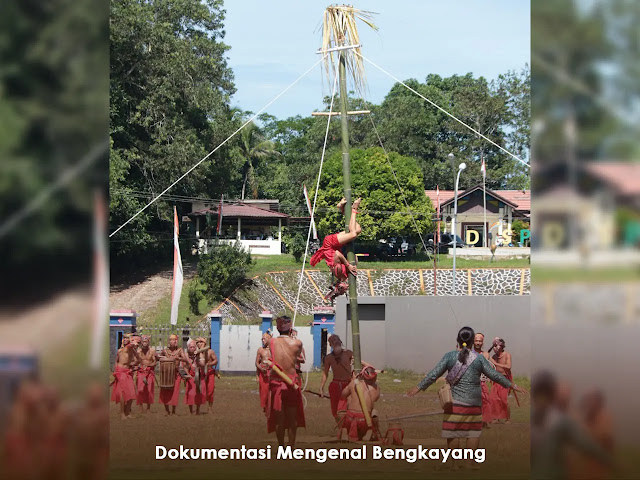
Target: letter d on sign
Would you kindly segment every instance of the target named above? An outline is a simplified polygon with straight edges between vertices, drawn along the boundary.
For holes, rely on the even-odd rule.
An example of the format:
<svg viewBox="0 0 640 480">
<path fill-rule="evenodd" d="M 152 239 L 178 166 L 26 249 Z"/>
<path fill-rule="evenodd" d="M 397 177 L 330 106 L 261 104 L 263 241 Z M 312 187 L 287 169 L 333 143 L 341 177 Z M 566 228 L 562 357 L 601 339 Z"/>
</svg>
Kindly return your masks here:
<svg viewBox="0 0 640 480">
<path fill-rule="evenodd" d="M 157 444 L 156 449 L 156 460 L 164 459 L 166 457 L 167 453 L 167 451 L 165 447 L 163 446 L 158 446 Z"/>
<path fill-rule="evenodd" d="M 478 243 L 479 239 L 479 233 L 474 230 L 467 230 L 466 233 L 466 243 L 472 245 L 474 245 Z M 471 238 L 473 235 L 474 239 L 472 241 Z"/>
</svg>

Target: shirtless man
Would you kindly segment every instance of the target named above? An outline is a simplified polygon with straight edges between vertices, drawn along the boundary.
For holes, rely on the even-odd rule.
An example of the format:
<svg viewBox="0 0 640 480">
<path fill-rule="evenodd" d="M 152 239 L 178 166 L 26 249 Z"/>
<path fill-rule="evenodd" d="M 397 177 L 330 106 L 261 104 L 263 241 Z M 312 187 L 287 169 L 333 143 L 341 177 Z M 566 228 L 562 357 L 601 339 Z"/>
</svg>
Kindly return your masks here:
<svg viewBox="0 0 640 480">
<path fill-rule="evenodd" d="M 131 335 L 125 335 L 122 342 L 122 346 L 117 352 L 113 374 L 114 378 L 111 400 L 120 404 L 121 418 L 126 420 L 131 414 L 131 409 L 132 403 L 136 396 L 135 387 L 133 379 L 133 367 L 139 360 L 136 344 L 131 342 Z"/>
<path fill-rule="evenodd" d="M 492 423 L 500 423 L 500 420 L 505 420 L 505 423 L 510 423 L 510 411 L 508 403 L 508 398 L 509 390 L 494 382 L 490 394 L 489 398 L 491 406 L 491 411 L 493 420 Z M 512 364 L 511 354 L 505 350 L 506 343 L 502 338 L 496 337 L 490 350 L 494 352 L 490 359 L 491 363 L 495 366 L 496 370 L 504 375 L 508 380 L 512 381 L 513 377 L 511 372 Z"/>
<path fill-rule="evenodd" d="M 380 396 L 380 389 L 376 382 L 377 376 L 376 370 L 371 366 L 366 366 L 362 370 L 341 392 L 341 397 L 347 401 L 347 410 L 343 420 L 339 426 L 338 439 L 341 439 L 343 429 L 347 430 L 350 441 L 359 441 L 363 439 L 369 429 L 372 431 L 372 437 L 378 438 L 377 431 L 378 433 L 377 419 L 373 418 L 374 405 Z M 371 428 L 367 425 L 364 412 L 356 388 L 357 381 L 362 388 L 363 399 L 368 413 L 373 422 L 373 427 Z"/>
<path fill-rule="evenodd" d="M 258 349 L 255 362 L 256 368 L 256 381 L 258 382 L 259 388 L 260 404 L 264 412 L 266 413 L 269 394 L 269 367 L 268 363 L 270 356 L 269 343 L 272 337 L 270 330 L 262 334 L 262 346 Z"/>
<path fill-rule="evenodd" d="M 344 415 L 346 410 L 346 399 L 341 396 L 344 389 L 351 381 L 353 376 L 352 373 L 353 351 L 343 349 L 343 343 L 338 335 L 334 334 L 329 337 L 329 343 L 333 351 L 325 357 L 320 390 L 321 396 L 325 395 L 325 386 L 330 369 L 333 373 L 333 377 L 329 387 L 329 395 L 331 403 L 331 410 L 336 422 L 340 421 Z"/>
<path fill-rule="evenodd" d="M 276 319 L 277 327 L 280 336 L 270 340 L 270 348 L 272 371 L 270 377 L 270 393 L 267 411 L 267 421 L 268 433 L 276 432 L 277 440 L 279 445 L 284 445 L 285 430 L 287 430 L 289 442 L 291 446 L 295 445 L 297 427 L 305 427 L 305 422 L 301 389 L 297 386 L 296 359 L 302 354 L 302 341 L 291 337 L 291 319 L 285 315 Z M 282 371 L 284 375 L 293 381 L 290 385 L 276 373 L 276 368 Z"/>
<path fill-rule="evenodd" d="M 490 428 L 489 425 L 492 420 L 492 416 L 490 399 L 488 385 L 488 379 L 483 373 L 480 378 L 482 395 L 482 406 L 483 428 Z M 484 334 L 480 333 L 476 333 L 474 339 L 474 348 L 475 352 L 483 356 L 490 361 L 488 353 L 483 351 Z"/>
<path fill-rule="evenodd" d="M 205 372 L 206 356 L 197 353 L 197 345 L 195 340 L 189 340 L 187 344 L 187 360 L 182 362 L 189 375 L 186 379 L 185 398 L 185 404 L 188 406 L 190 414 L 194 415 L 194 404 L 196 408 L 195 414 L 200 416 L 200 406 L 205 403 L 206 395 L 206 377 Z"/>
<path fill-rule="evenodd" d="M 178 368 L 179 368 L 181 362 L 188 362 L 188 358 L 182 348 L 178 347 L 178 336 L 174 334 L 169 336 L 169 345 L 160 352 L 159 358 L 167 358 L 173 360 L 175 363 L 175 373 L 174 388 L 163 388 L 160 390 L 159 401 L 165 406 L 165 415 L 175 415 L 179 399 L 181 379 Z"/>
<path fill-rule="evenodd" d="M 349 232 L 344 231 L 326 236 L 323 241 L 321 248 L 316 251 L 310 260 L 311 267 L 317 265 L 321 260 L 325 260 L 337 280 L 332 289 L 325 299 L 333 299 L 338 296 L 344 294 L 348 289 L 347 277 L 349 273 L 357 276 L 357 269 L 355 265 L 351 265 L 346 258 L 341 252 L 341 248 L 345 245 L 355 240 L 362 230 L 360 224 L 356 222 L 357 210 L 361 201 L 360 197 L 352 203 L 352 212 L 349 224 Z M 343 197 L 337 205 L 338 210 L 344 214 L 344 209 L 347 201 Z"/>
<path fill-rule="evenodd" d="M 301 365 L 306 362 L 306 354 L 303 347 L 301 353 L 296 360 L 296 372 L 298 376 L 298 386 L 302 389 L 302 374 Z M 292 329 L 291 334 L 293 338 L 297 339 L 298 332 L 296 329 Z"/>
<path fill-rule="evenodd" d="M 142 335 L 140 348 L 138 350 L 138 354 L 140 362 L 137 372 L 137 393 L 136 402 L 139 407 L 140 413 L 144 413 L 144 404 L 147 404 L 146 412 L 149 412 L 151 404 L 154 403 L 155 389 L 155 367 L 157 362 L 156 351 L 154 347 L 150 347 L 150 336 L 146 335 Z"/>
<path fill-rule="evenodd" d="M 208 413 L 213 414 L 213 405 L 215 386 L 215 381 L 217 372 L 215 367 L 218 365 L 218 359 L 213 349 L 208 348 L 205 354 L 206 361 L 205 365 L 206 395 L 206 400 L 208 404 Z M 196 342 L 197 350 L 201 350 L 207 347 L 205 337 L 197 337 Z"/>
</svg>

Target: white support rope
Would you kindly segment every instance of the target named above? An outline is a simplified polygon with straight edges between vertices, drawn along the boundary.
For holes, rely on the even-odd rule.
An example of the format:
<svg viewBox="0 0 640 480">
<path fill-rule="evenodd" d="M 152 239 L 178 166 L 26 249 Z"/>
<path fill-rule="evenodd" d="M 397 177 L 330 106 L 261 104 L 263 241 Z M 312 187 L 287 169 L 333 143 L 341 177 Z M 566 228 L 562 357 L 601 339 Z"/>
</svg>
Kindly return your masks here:
<svg viewBox="0 0 640 480">
<path fill-rule="evenodd" d="M 410 215 L 417 233 L 422 243 L 425 254 L 427 253 L 427 248 L 424 240 L 414 216 L 410 208 L 403 190 L 400 184 L 395 171 L 392 165 L 388 154 L 384 146 L 375 124 L 372 117 L 370 115 L 370 119 L 375 133 L 382 148 L 399 190 L 401 194 L 406 207 Z"/>
<path fill-rule="evenodd" d="M 332 92 L 329 112 L 329 116 L 327 118 L 327 123 L 320 165 L 317 180 L 312 209 L 305 250 L 301 271 L 295 305 L 294 310 L 294 315 L 292 321 L 292 329 L 295 324 L 301 289 L 306 263 L 311 235 L 312 227 L 314 223 L 314 216 L 319 189 L 328 138 L 329 129 L 332 116 L 331 117 L 336 90 L 338 75 L 336 70 Z"/>
<path fill-rule="evenodd" d="M 188 170 L 141 209 L 109 235 L 109 239 L 159 199 L 163 195 L 188 175 L 201 164 L 245 127 L 261 114 L 265 110 L 295 85 L 310 72 L 327 57 L 326 53 L 322 58 L 315 63 L 292 83 L 288 86 L 274 98 L 263 107 L 241 126 L 221 143 L 195 164 Z"/>
<path fill-rule="evenodd" d="M 525 166 L 530 168 L 530 164 L 526 162 L 517 156 L 510 152 L 487 137 L 467 124 L 432 101 L 412 88 L 389 72 L 384 69 L 358 52 L 354 50 L 354 53 L 358 55 L 366 61 L 381 71 L 389 76 L 409 90 L 417 95 L 442 112 L 481 137 L 507 154 Z"/>
</svg>

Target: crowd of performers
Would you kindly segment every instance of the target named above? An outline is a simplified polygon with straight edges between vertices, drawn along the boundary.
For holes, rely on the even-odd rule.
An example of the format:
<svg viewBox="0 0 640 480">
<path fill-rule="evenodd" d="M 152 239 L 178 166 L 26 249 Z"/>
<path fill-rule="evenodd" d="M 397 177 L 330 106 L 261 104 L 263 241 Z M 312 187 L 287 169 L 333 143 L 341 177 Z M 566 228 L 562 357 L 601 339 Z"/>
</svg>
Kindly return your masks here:
<svg viewBox="0 0 640 480">
<path fill-rule="evenodd" d="M 155 400 L 156 385 L 160 386 L 158 400 L 164 406 L 166 415 L 175 415 L 179 401 L 181 385 L 184 381 L 185 389 L 184 403 L 189 407 L 190 414 L 200 414 L 201 405 L 208 404 L 208 413 L 213 413 L 213 404 L 218 360 L 214 351 L 208 347 L 204 337 L 188 340 L 186 351 L 178 345 L 178 335 L 169 335 L 168 346 L 159 352 L 150 345 L 151 338 L 147 335 L 128 334 L 124 336 L 121 348 L 117 352 L 113 375 L 111 400 L 120 404 L 121 418 L 126 419 L 131 416 L 133 401 L 139 406 L 140 413 L 149 411 Z"/>
</svg>

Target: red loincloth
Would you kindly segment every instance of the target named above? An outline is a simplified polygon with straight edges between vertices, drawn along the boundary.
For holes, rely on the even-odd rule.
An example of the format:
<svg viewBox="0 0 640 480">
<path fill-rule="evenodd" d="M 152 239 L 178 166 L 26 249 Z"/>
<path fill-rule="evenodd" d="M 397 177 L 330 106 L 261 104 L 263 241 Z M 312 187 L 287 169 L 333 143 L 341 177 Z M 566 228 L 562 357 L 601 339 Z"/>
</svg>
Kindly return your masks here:
<svg viewBox="0 0 640 480">
<path fill-rule="evenodd" d="M 341 398 L 342 390 L 351 382 L 347 380 L 342 381 L 333 379 L 329 386 L 329 394 L 330 398 L 332 415 L 335 417 L 337 416 L 338 412 L 343 412 L 347 410 L 347 404 L 348 402 L 346 398 Z"/>
<path fill-rule="evenodd" d="M 154 403 L 155 389 L 155 377 L 154 368 L 146 366 L 144 367 L 140 367 L 137 373 L 137 389 L 136 404 L 138 405 Z M 146 386 L 144 382 L 146 378 Z"/>
<path fill-rule="evenodd" d="M 176 371 L 174 384 L 174 388 L 161 388 L 159 396 L 159 402 L 166 405 L 177 406 L 179 402 L 179 396 L 180 390 L 181 378 L 178 372 Z"/>
<path fill-rule="evenodd" d="M 111 400 L 118 403 L 122 400 L 125 403 L 136 398 L 135 387 L 133 377 L 133 369 L 118 365 L 117 365 L 114 374 L 115 380 L 113 386 Z"/>
<path fill-rule="evenodd" d="M 335 265 L 334 260 L 335 251 L 340 251 L 342 247 L 338 240 L 338 234 L 332 234 L 326 236 L 323 241 L 322 247 L 315 252 L 311 258 L 310 261 L 311 266 L 314 266 L 324 259 L 331 270 L 337 276 L 334 268 L 337 267 L 341 268 L 344 279 L 347 277 L 347 270 L 344 264 Z"/>
<path fill-rule="evenodd" d="M 200 393 L 197 392 L 195 376 L 195 365 L 192 364 L 189 373 L 192 378 L 186 379 L 185 396 L 185 405 L 201 405 L 205 403 L 207 390 L 206 389 L 207 384 L 206 380 L 206 376 L 203 371 L 203 369 L 200 369 Z"/>
<path fill-rule="evenodd" d="M 6 472 L 7 478 L 35 478 L 38 476 L 35 469 L 36 465 L 36 454 L 33 447 L 26 434 L 21 431 L 8 430 L 3 437 L 4 445 L 2 445 L 4 454 L 3 470 Z"/>
<path fill-rule="evenodd" d="M 214 400 L 215 383 L 216 377 L 216 370 L 210 368 L 206 375 L 206 402 L 213 402 Z"/>
<path fill-rule="evenodd" d="M 351 410 L 347 410 L 345 416 L 343 417 L 342 424 L 338 433 L 338 439 L 342 438 L 341 437 L 342 428 L 348 431 L 349 440 L 354 441 L 362 440 L 362 439 L 369 429 L 365 419 L 364 413 Z"/>
<path fill-rule="evenodd" d="M 481 381 L 482 399 L 482 417 L 484 423 L 489 423 L 493 420 L 491 408 L 491 401 L 488 386 L 486 381 Z"/>
<path fill-rule="evenodd" d="M 260 404 L 266 414 L 268 404 L 269 392 L 270 392 L 269 385 L 269 371 L 260 371 L 258 376 L 259 380 L 259 384 Z"/>
<path fill-rule="evenodd" d="M 503 419 L 508 420 L 510 417 L 510 412 L 508 402 L 508 395 L 510 389 L 503 387 L 498 383 L 494 382 L 490 392 L 489 399 L 491 406 L 491 411 L 492 419 Z M 512 382 L 512 376 L 509 370 L 503 375 Z"/>
<path fill-rule="evenodd" d="M 275 411 L 283 412 L 285 407 L 291 407 L 296 408 L 296 418 L 295 425 L 290 425 L 286 416 L 284 416 L 284 424 L 285 428 L 302 427 L 306 426 L 305 422 L 303 402 L 301 389 L 295 389 L 287 384 L 279 377 L 274 376 L 270 378 L 269 387 L 269 392 L 266 415 L 267 415 L 267 429 L 268 433 L 274 432 L 277 425 Z M 297 383 L 297 374 L 292 379 L 294 383 Z"/>
</svg>

